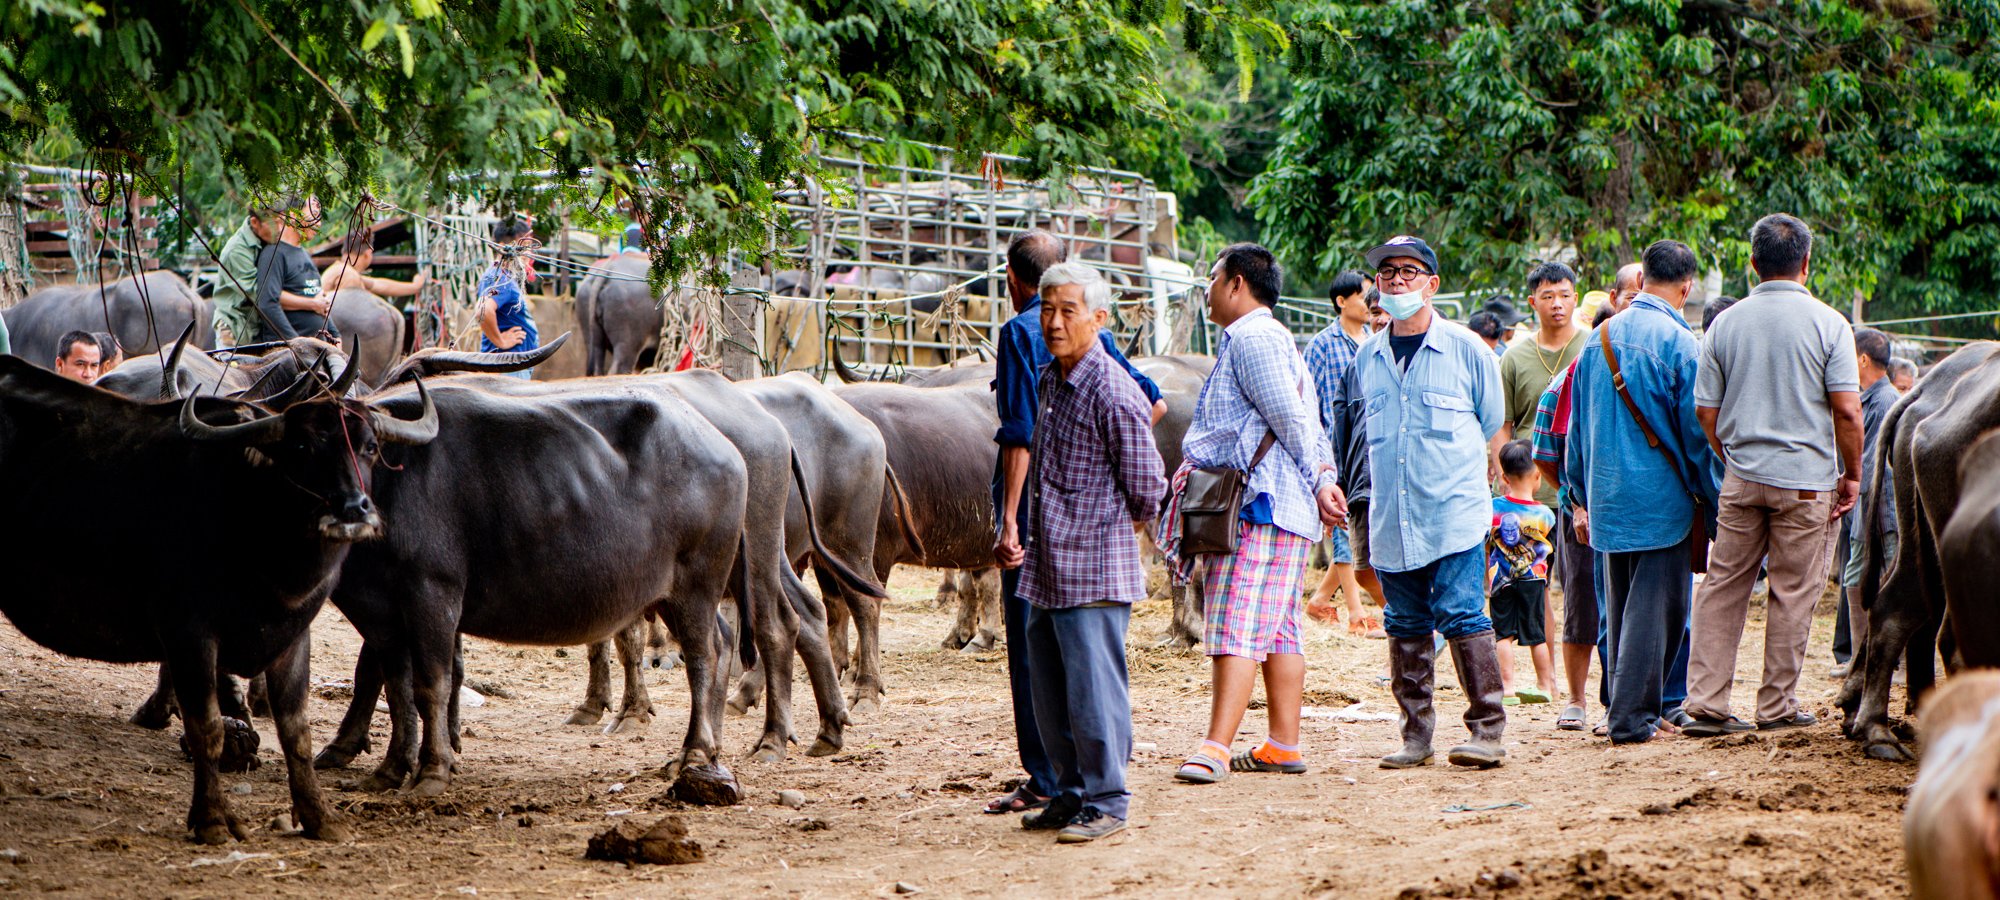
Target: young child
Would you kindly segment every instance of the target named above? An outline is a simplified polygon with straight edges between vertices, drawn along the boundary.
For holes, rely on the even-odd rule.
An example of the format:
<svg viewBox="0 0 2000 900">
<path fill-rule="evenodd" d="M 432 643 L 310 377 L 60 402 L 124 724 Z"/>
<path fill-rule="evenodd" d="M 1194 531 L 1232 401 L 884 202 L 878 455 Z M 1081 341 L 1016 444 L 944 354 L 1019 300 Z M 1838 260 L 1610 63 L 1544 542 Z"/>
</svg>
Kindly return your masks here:
<svg viewBox="0 0 2000 900">
<path fill-rule="evenodd" d="M 1552 660 L 1545 633 L 1545 599 L 1551 550 L 1549 535 L 1556 522 L 1551 510 L 1533 499 L 1542 477 L 1533 462 L 1531 443 L 1519 439 L 1503 446 L 1500 452 L 1501 482 L 1506 495 L 1493 499 L 1492 529 L 1486 543 L 1489 606 L 1495 630 L 1506 704 L 1549 703 L 1556 690 Z M 1516 644 L 1530 648 L 1537 686 L 1513 689 L 1513 649 Z"/>
</svg>

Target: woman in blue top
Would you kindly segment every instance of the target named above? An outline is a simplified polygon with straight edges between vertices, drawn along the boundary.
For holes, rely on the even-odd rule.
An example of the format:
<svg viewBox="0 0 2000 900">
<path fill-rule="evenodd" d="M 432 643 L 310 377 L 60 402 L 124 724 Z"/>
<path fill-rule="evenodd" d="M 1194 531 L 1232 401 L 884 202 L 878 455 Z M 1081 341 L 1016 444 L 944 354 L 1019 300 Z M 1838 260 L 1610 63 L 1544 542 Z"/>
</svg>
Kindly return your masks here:
<svg viewBox="0 0 2000 900">
<path fill-rule="evenodd" d="M 520 257 L 524 243 L 532 238 L 532 227 L 525 219 L 511 218 L 494 224 L 492 232 L 496 255 L 493 265 L 481 276 L 477 289 L 480 298 L 478 312 L 482 336 L 480 349 L 484 352 L 511 351 L 530 351 L 539 348 L 538 331 L 531 312 L 523 297 L 521 286 L 527 279 L 526 262 Z M 521 371 L 516 377 L 531 377 L 528 371 Z"/>
</svg>

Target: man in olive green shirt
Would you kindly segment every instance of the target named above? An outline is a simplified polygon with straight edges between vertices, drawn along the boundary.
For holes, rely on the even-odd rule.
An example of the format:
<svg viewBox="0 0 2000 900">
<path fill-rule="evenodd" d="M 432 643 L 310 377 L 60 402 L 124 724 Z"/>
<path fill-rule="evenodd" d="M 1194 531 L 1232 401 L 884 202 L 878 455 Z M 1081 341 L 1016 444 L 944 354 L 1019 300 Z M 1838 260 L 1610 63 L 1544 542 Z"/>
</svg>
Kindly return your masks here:
<svg viewBox="0 0 2000 900">
<path fill-rule="evenodd" d="M 251 343 L 259 331 L 254 303 L 258 256 L 262 247 L 275 239 L 279 218 L 275 210 L 253 207 L 242 226 L 226 241 L 218 255 L 221 271 L 212 295 L 214 314 L 213 323 L 218 333 L 218 341 L 226 341 L 231 346 Z M 226 328 L 228 337 L 222 337 Z"/>
<path fill-rule="evenodd" d="M 1513 440 L 1531 439 L 1536 405 L 1550 382 L 1580 354 L 1588 333 L 1571 318 L 1576 306 L 1576 275 L 1568 266 L 1555 261 L 1538 265 L 1527 277 L 1527 290 L 1539 327 L 1531 340 L 1515 340 L 1503 355 L 1500 366 L 1504 395 L 1504 419 Z M 1556 487 L 1545 478 L 1534 499 L 1554 509 L 1557 504 Z"/>
</svg>

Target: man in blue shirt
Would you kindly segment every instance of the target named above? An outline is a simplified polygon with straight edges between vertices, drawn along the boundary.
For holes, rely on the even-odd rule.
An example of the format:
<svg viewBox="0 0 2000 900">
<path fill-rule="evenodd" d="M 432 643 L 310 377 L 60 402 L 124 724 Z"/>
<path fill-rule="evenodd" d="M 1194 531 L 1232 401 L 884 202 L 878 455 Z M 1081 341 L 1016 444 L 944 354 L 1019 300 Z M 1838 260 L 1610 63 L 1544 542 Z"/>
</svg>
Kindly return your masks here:
<svg viewBox="0 0 2000 900">
<path fill-rule="evenodd" d="M 1380 760 L 1385 769 L 1428 765 L 1432 759 L 1435 631 L 1449 640 L 1455 668 L 1470 703 L 1465 718 L 1472 740 L 1448 751 L 1450 763 L 1487 769 L 1503 762 L 1504 696 L 1492 622 L 1485 612 L 1483 545 L 1491 522 L 1491 477 L 1498 448 L 1507 438 L 1498 358 L 1479 336 L 1435 313 L 1430 301 L 1440 287 L 1435 252 L 1419 237 L 1399 236 L 1368 252 L 1384 309 L 1393 320 L 1388 330 L 1376 332 L 1362 347 L 1354 365 L 1365 402 L 1371 476 L 1370 559 L 1386 595 L 1385 628 L 1391 640 L 1391 687 L 1404 714 L 1403 749 Z"/>
<path fill-rule="evenodd" d="M 1717 466 L 1695 411 L 1694 388 L 1701 348 L 1681 313 L 1699 269 L 1694 253 L 1681 242 L 1665 240 L 1646 248 L 1639 294 L 1582 351 L 1572 377 L 1571 431 L 1565 448 L 1570 504 L 1578 510 L 1576 535 L 1602 554 L 1610 678 L 1608 731 L 1613 743 L 1644 743 L 1660 730 L 1674 732 L 1678 711 L 1667 708 L 1677 658 L 1685 659 L 1692 590 L 1690 559 L 1694 515 L 1702 515 L 1711 535 L 1717 498 Z M 1615 386 L 1613 370 L 1603 345 L 1607 336 L 1629 401 L 1645 420 L 1643 428 Z"/>
<path fill-rule="evenodd" d="M 532 226 L 522 218 L 509 218 L 493 225 L 492 232 L 495 257 L 491 266 L 481 277 L 477 285 L 479 322 L 482 334 L 481 347 L 482 352 L 514 351 L 525 352 L 539 348 L 538 330 L 521 290 L 528 278 L 527 242 L 532 241 Z M 524 369 L 514 377 L 531 378 L 531 373 Z"/>
<path fill-rule="evenodd" d="M 1054 359 L 1042 335 L 1039 285 L 1045 270 L 1066 260 L 1068 248 L 1060 238 L 1043 230 L 1031 230 L 1014 237 L 1007 250 L 1007 286 L 1017 314 L 1001 327 L 993 386 L 1000 427 L 994 438 L 1001 447 L 993 487 L 998 532 L 994 555 L 1002 564 L 1002 588 L 1010 687 L 1019 751 L 1029 780 L 1014 791 L 987 803 L 983 810 L 990 814 L 1019 813 L 1042 808 L 1056 791 L 1056 773 L 1044 749 L 1035 717 L 1026 643 L 1029 605 L 1017 596 L 1020 570 L 1004 563 L 1017 558 L 1021 547 L 1019 516 L 1037 413 L 1039 376 Z M 1118 350 L 1108 329 L 1097 331 L 1097 338 L 1114 362 L 1135 380 L 1151 406 L 1151 419 L 1156 423 L 1166 410 L 1158 385 L 1132 367 Z"/>
</svg>

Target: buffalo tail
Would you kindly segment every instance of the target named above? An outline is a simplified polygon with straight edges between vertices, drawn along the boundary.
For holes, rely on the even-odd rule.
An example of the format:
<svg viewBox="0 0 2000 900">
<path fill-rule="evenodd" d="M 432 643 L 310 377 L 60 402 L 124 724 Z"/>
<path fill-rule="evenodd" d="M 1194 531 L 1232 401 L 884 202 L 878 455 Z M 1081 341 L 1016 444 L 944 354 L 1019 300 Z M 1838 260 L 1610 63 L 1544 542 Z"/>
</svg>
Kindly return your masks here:
<svg viewBox="0 0 2000 900">
<path fill-rule="evenodd" d="M 844 588 L 866 596 L 887 600 L 887 593 L 882 587 L 863 577 L 829 551 L 825 546 L 818 528 L 810 490 L 796 450 L 790 452 L 791 467 L 797 488 L 801 495 L 807 529 L 815 555 L 815 565 L 823 566 Z"/>
<path fill-rule="evenodd" d="M 914 526 L 913 516 L 905 493 L 893 468 L 885 465 L 885 492 L 904 540 L 916 558 L 922 558 L 925 552 L 921 539 L 918 535 Z"/>
</svg>

